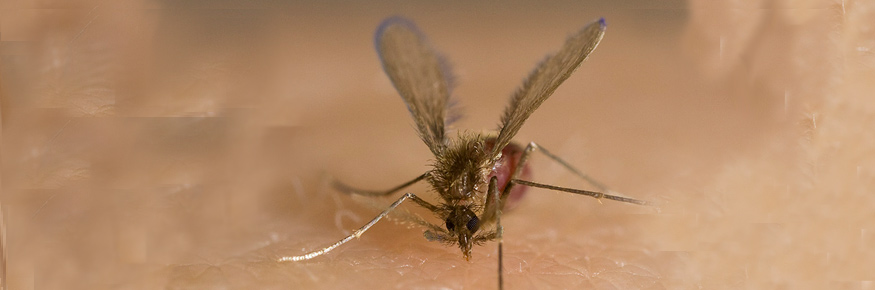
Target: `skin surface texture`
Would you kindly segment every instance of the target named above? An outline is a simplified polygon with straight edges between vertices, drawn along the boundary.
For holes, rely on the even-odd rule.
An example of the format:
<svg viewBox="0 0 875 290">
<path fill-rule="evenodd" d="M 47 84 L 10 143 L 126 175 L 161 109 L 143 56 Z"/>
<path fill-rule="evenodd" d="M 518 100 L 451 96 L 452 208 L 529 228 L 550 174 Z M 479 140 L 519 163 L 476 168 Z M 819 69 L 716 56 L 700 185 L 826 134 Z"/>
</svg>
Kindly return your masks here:
<svg viewBox="0 0 875 290">
<path fill-rule="evenodd" d="M 465 116 L 446 128 L 447 137 L 496 129 L 514 91 L 544 56 L 560 47 L 567 35 L 604 16 L 608 29 L 597 49 L 520 128 L 513 140 L 523 146 L 532 140 L 622 195 L 658 203 L 659 209 L 534 188 L 503 216 L 505 289 L 872 289 L 875 278 L 875 133 L 875 52 L 870 26 L 875 28 L 875 4 L 871 1 L 675 1 L 507 3 L 291 3 L 279 1 L 20 1 L 0 2 L 0 134 L 3 286 L 12 289 L 495 289 L 497 278 L 497 243 L 474 246 L 467 262 L 457 247 L 427 241 L 412 215 L 442 225 L 431 213 L 404 202 L 399 215 L 375 224 L 367 233 L 325 255 L 302 262 L 275 263 L 276 257 L 303 254 L 329 245 L 350 234 L 407 191 L 435 203 L 439 197 L 423 181 L 387 198 L 348 197 L 331 188 L 329 176 L 363 189 L 386 190 L 422 175 L 434 160 L 374 51 L 374 30 L 384 18 L 399 14 L 415 21 L 435 47 L 449 59 L 456 77 L 449 104 Z M 537 151 L 530 160 L 532 181 L 566 187 L 596 190 Z"/>
</svg>

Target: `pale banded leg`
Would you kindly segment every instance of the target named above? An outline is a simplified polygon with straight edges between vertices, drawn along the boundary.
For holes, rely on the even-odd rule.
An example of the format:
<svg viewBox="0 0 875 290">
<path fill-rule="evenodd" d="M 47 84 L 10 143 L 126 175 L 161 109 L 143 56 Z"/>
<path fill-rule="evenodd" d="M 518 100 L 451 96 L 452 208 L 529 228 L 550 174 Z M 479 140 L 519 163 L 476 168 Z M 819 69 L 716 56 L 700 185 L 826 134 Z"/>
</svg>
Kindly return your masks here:
<svg viewBox="0 0 875 290">
<path fill-rule="evenodd" d="M 407 193 L 393 203 L 385 210 L 369 222 L 362 227 L 356 230 L 350 235 L 328 247 L 299 256 L 284 256 L 277 259 L 277 262 L 299 261 L 312 259 L 313 258 L 329 252 L 339 246 L 355 238 L 358 238 L 371 227 L 397 207 L 405 200 L 410 199 L 417 203 L 419 205 L 431 211 L 438 211 L 437 207 L 419 198 L 415 195 L 411 193 Z"/>
<path fill-rule="evenodd" d="M 390 195 L 426 178 L 430 172 L 426 172 L 410 181 L 388 190 L 382 191 L 374 191 L 357 189 L 349 186 L 337 180 L 333 180 L 332 184 L 335 189 L 344 193 L 349 194 L 353 194 L 365 196 L 385 196 Z"/>
</svg>

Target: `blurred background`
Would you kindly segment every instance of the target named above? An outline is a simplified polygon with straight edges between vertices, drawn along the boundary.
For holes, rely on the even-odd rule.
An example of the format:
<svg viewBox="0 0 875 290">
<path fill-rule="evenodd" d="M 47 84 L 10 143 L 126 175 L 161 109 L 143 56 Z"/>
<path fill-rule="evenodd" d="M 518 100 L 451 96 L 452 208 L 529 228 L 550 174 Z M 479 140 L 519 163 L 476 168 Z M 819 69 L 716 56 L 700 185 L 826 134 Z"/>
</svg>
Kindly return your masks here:
<svg viewBox="0 0 875 290">
<path fill-rule="evenodd" d="M 875 33 L 875 2 L 846 0 L 663 1 L 429 2 L 145 1 L 43 1 L 11 0 L 0 2 L 0 135 L 3 285 L 8 289 L 485 289 L 496 288 L 497 244 L 478 246 L 467 263 L 457 249 L 424 240 L 421 229 L 385 220 L 361 237 L 324 256 L 304 262 L 277 264 L 275 257 L 300 254 L 332 244 L 369 220 L 396 198 L 365 200 L 341 195 L 326 185 L 331 176 L 362 188 L 389 189 L 427 171 L 432 155 L 417 136 L 405 107 L 381 68 L 372 40 L 377 25 L 387 16 L 402 15 L 413 20 L 453 65 L 458 85 L 453 94 L 465 114 L 453 130 L 494 131 L 509 96 L 544 55 L 558 49 L 568 35 L 602 16 L 609 23 L 604 40 L 578 71 L 529 119 L 515 139 L 520 143 L 535 141 L 624 195 L 657 202 L 657 209 L 532 189 L 520 205 L 502 218 L 505 229 L 505 285 L 507 289 L 581 288 L 592 289 L 875 289 L 875 132 Z M 569 187 L 592 189 L 543 155 L 534 155 L 533 181 Z M 437 202 L 423 183 L 408 190 Z M 402 205 L 436 223 L 442 223 L 411 205 Z"/>
</svg>

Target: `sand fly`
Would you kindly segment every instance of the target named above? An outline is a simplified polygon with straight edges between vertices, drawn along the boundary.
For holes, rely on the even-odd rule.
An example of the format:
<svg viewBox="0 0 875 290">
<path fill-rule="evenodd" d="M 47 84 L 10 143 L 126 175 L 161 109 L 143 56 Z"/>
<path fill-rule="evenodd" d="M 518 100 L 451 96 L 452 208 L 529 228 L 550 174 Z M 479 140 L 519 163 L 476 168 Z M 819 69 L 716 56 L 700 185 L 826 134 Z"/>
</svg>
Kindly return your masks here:
<svg viewBox="0 0 875 290">
<path fill-rule="evenodd" d="M 333 187 L 344 193 L 368 196 L 388 196 L 424 179 L 442 200 L 439 204 L 433 204 L 409 192 L 404 194 L 368 223 L 334 244 L 299 256 L 278 257 L 278 262 L 308 260 L 327 253 L 339 246 L 361 235 L 404 202 L 409 200 L 435 214 L 441 221 L 442 225 L 421 220 L 417 222 L 425 228 L 424 235 L 427 240 L 458 246 L 465 260 L 471 259 L 473 245 L 480 245 L 488 241 L 498 240 L 498 287 L 503 287 L 502 264 L 502 228 L 500 220 L 502 211 L 509 202 L 520 197 L 529 186 L 590 196 L 600 200 L 605 199 L 642 205 L 648 202 L 616 195 L 602 185 L 534 142 L 523 147 L 511 141 L 528 117 L 571 75 L 596 47 L 604 36 L 606 25 L 604 18 L 591 23 L 569 37 L 559 51 L 546 57 L 529 75 L 512 97 L 501 118 L 497 135 L 463 132 L 452 138 L 446 135 L 446 128 L 457 116 L 450 101 L 453 78 L 443 57 L 432 48 L 418 29 L 411 21 L 398 17 L 392 17 L 383 21 L 376 31 L 375 44 L 384 69 L 411 113 L 418 135 L 434 155 L 432 169 L 405 183 L 385 191 L 360 190 L 334 180 Z M 529 171 L 527 160 L 536 150 L 601 190 L 597 192 L 555 186 L 528 181 Z"/>
</svg>

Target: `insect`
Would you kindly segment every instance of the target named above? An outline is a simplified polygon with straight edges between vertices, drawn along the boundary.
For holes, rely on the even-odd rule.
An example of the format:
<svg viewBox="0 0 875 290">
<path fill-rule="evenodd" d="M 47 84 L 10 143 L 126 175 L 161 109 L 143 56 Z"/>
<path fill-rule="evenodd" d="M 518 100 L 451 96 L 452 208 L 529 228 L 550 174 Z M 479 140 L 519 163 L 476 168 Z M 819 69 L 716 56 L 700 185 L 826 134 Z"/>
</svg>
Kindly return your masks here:
<svg viewBox="0 0 875 290">
<path fill-rule="evenodd" d="M 454 138 L 447 136 L 446 129 L 456 116 L 450 101 L 453 79 L 442 56 L 433 50 L 417 27 L 409 20 L 397 16 L 383 20 L 375 35 L 375 42 L 384 70 L 405 102 L 413 118 L 418 135 L 434 155 L 433 168 L 410 181 L 385 191 L 360 190 L 335 181 L 333 186 L 344 193 L 368 196 L 388 196 L 420 181 L 426 180 L 443 201 L 439 204 L 433 204 L 408 191 L 372 220 L 346 237 L 330 246 L 298 256 L 278 257 L 277 262 L 308 260 L 324 254 L 361 235 L 404 202 L 409 200 L 435 214 L 444 224 L 440 225 L 421 220 L 415 221 L 426 228 L 424 235 L 427 240 L 458 246 L 465 260 L 470 260 L 473 245 L 480 245 L 488 241 L 498 240 L 498 288 L 503 288 L 502 261 L 503 253 L 501 215 L 508 202 L 522 195 L 528 186 L 591 196 L 599 200 L 606 199 L 648 206 L 648 202 L 611 194 L 607 188 L 534 142 L 529 143 L 525 148 L 511 141 L 527 118 L 568 78 L 596 47 L 604 36 L 606 24 L 603 18 L 589 24 L 578 32 L 570 36 L 558 52 L 547 57 L 531 72 L 522 85 L 513 95 L 502 117 L 497 135 L 462 132 Z M 540 152 L 598 188 L 600 192 L 561 187 L 528 181 L 528 157 L 535 151 Z"/>
</svg>

